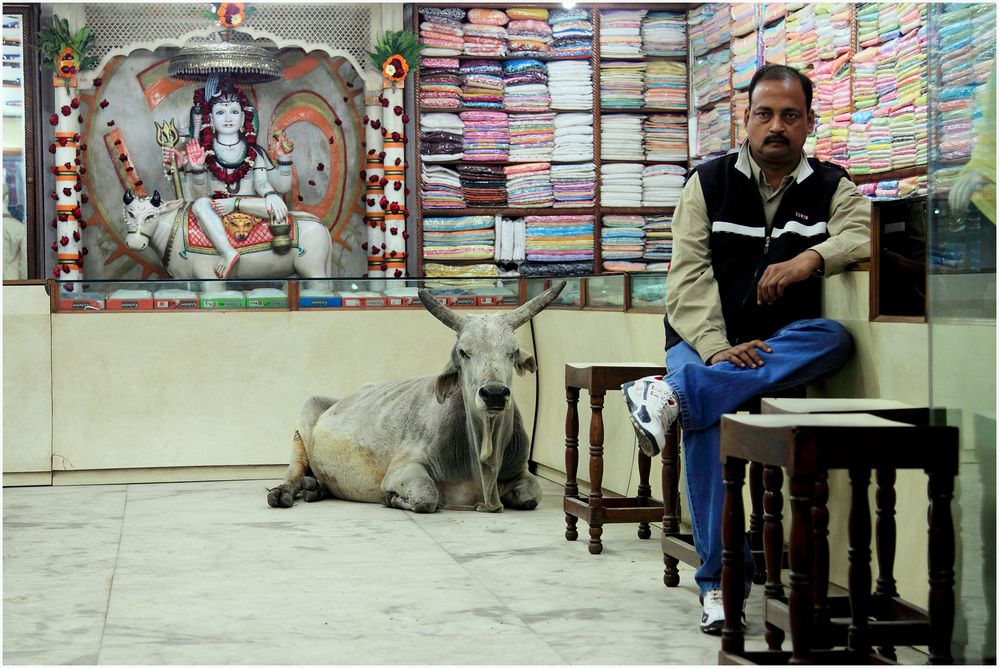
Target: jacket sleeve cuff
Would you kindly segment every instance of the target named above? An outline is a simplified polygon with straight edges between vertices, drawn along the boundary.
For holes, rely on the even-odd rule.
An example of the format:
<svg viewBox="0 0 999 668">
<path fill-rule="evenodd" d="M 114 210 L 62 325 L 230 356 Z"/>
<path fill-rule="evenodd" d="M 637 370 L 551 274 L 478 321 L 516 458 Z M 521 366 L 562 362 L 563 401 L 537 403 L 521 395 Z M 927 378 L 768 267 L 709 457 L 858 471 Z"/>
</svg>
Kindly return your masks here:
<svg viewBox="0 0 999 668">
<path fill-rule="evenodd" d="M 706 363 L 713 355 L 721 351 L 726 350 L 731 347 L 730 343 L 722 336 L 709 335 L 700 339 L 695 347 L 702 360 Z"/>
<path fill-rule="evenodd" d="M 842 272 L 848 264 L 841 254 L 834 252 L 834 250 L 825 246 L 825 244 L 819 244 L 810 248 L 821 256 L 823 261 L 823 276 L 828 277 Z"/>
</svg>

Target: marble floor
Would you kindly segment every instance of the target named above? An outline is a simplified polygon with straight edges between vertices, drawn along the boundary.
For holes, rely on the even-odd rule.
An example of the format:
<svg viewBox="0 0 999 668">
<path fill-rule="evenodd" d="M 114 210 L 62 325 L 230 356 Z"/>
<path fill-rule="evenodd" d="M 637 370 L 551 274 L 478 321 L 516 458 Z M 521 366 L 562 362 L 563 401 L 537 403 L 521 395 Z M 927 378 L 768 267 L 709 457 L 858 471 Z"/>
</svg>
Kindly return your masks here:
<svg viewBox="0 0 999 668">
<path fill-rule="evenodd" d="M 578 542 L 565 541 L 560 486 L 543 480 L 544 501 L 536 511 L 489 514 L 449 511 L 420 515 L 369 504 L 329 501 L 274 510 L 266 505 L 264 489 L 276 480 L 3 489 L 3 663 L 16 664 L 715 664 L 720 640 L 697 631 L 700 608 L 689 567 L 681 572 L 681 587 L 665 589 L 659 539 L 638 540 L 633 525 L 608 525 L 605 530 L 603 555 L 588 554 L 583 522 Z M 764 648 L 758 612 L 761 594 L 758 587 L 750 601 L 749 649 Z"/>
</svg>

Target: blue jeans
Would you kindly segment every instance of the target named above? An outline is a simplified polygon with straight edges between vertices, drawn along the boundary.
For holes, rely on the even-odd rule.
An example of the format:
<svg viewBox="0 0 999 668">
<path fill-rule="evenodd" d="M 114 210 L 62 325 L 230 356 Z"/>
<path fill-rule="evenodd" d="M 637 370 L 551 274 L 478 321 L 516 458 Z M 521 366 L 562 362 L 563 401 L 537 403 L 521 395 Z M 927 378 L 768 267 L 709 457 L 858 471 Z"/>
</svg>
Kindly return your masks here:
<svg viewBox="0 0 999 668">
<path fill-rule="evenodd" d="M 842 325 L 829 319 L 799 320 L 781 329 L 765 341 L 773 352 L 757 351 L 765 363 L 762 367 L 741 369 L 731 362 L 721 362 L 708 367 L 687 343 L 681 342 L 666 351 L 667 381 L 677 394 L 680 403 L 686 488 L 695 545 L 702 562 L 695 575 L 701 594 L 721 587 L 721 528 L 724 491 L 720 450 L 720 418 L 754 397 L 807 384 L 831 375 L 845 364 L 853 352 L 853 338 Z M 747 593 L 752 583 L 753 560 L 747 543 L 745 551 Z"/>
</svg>

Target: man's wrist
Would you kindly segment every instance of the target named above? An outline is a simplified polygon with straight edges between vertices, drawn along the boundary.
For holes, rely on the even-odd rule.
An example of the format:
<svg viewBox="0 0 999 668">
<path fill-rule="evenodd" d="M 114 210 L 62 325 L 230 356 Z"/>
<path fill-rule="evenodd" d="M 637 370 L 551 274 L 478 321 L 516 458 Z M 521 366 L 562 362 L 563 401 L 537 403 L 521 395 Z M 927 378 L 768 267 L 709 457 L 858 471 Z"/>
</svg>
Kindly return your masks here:
<svg viewBox="0 0 999 668">
<path fill-rule="evenodd" d="M 814 266 L 811 276 L 817 276 L 821 277 L 825 275 L 825 264 L 823 256 L 813 249 L 809 249 L 804 252 L 814 257 L 809 258 L 812 262 Z"/>
</svg>

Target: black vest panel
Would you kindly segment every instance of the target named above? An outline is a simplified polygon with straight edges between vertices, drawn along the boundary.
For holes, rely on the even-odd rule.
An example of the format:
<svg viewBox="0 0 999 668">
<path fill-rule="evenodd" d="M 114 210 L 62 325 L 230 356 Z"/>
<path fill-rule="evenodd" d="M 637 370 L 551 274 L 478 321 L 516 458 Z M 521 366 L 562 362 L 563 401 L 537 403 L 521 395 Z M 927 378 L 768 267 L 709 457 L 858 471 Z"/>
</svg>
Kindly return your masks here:
<svg viewBox="0 0 999 668">
<path fill-rule="evenodd" d="M 820 317 L 821 309 L 821 279 L 812 277 L 786 288 L 783 296 L 770 305 L 755 303 L 758 280 L 767 266 L 789 260 L 811 247 L 829 238 L 827 226 L 831 211 L 831 201 L 841 179 L 848 176 L 846 171 L 832 164 L 808 158 L 813 173 L 801 182 L 792 183 L 783 195 L 768 233 L 761 194 L 753 180 L 734 168 L 739 154 L 733 153 L 700 165 L 690 175 L 699 179 L 712 229 L 710 239 L 711 261 L 720 296 L 728 340 L 733 345 L 756 339 L 766 339 L 783 327 L 797 320 Z M 681 340 L 665 318 L 667 349 Z"/>
</svg>

